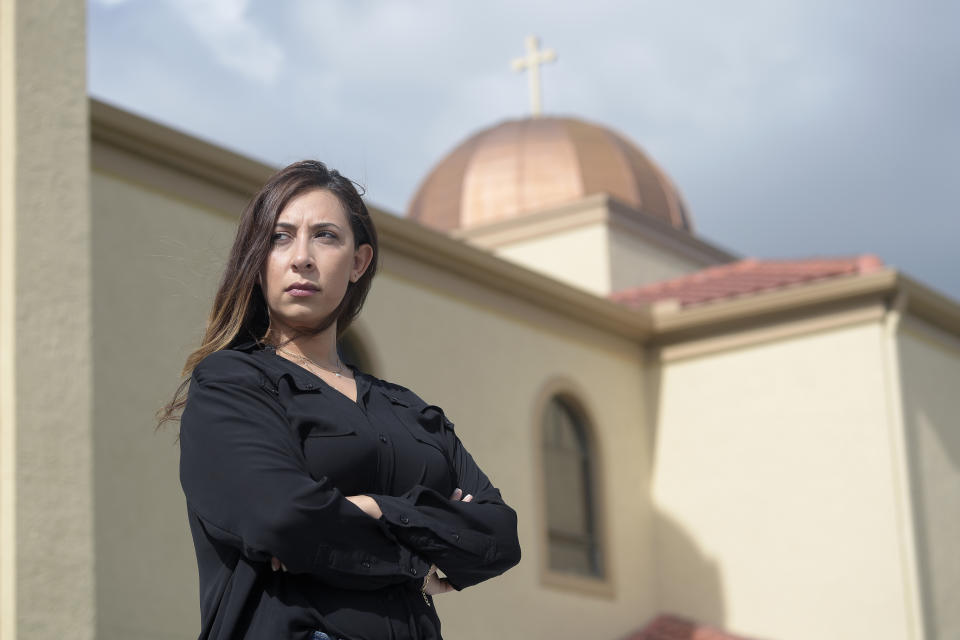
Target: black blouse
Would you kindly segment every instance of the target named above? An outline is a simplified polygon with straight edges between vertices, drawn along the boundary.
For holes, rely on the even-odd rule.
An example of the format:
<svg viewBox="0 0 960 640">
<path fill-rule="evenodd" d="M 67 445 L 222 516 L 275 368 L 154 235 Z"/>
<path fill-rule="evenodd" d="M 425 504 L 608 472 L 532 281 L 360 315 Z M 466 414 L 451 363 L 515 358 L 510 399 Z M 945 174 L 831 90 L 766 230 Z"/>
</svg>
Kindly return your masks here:
<svg viewBox="0 0 960 640">
<path fill-rule="evenodd" d="M 353 368 L 357 389 L 356 402 L 303 368 L 253 341 L 208 355 L 194 369 L 180 426 L 180 476 L 198 563 L 202 639 L 310 639 L 317 629 L 338 640 L 441 639 L 439 619 L 431 596 L 422 597 L 420 588 L 431 563 L 435 563 L 457 591 L 505 572 L 520 561 L 516 514 L 472 459 L 440 407 L 428 404 L 413 392 Z M 376 520 L 344 496 L 367 493 L 377 501 L 384 515 Z M 456 486 L 475 497 L 470 503 L 449 499 Z M 289 571 L 272 571 L 270 557 L 277 556 Z"/>
</svg>

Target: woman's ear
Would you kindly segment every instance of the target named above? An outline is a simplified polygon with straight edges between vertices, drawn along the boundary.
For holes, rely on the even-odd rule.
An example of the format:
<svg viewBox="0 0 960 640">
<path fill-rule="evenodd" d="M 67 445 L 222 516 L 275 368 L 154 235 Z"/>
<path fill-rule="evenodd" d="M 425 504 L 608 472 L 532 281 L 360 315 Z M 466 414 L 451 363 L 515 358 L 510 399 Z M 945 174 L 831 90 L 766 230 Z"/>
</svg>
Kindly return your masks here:
<svg viewBox="0 0 960 640">
<path fill-rule="evenodd" d="M 371 261 L 373 254 L 373 247 L 366 243 L 359 246 L 355 251 L 354 255 L 353 272 L 350 277 L 351 282 L 357 282 L 365 272 Z"/>
</svg>

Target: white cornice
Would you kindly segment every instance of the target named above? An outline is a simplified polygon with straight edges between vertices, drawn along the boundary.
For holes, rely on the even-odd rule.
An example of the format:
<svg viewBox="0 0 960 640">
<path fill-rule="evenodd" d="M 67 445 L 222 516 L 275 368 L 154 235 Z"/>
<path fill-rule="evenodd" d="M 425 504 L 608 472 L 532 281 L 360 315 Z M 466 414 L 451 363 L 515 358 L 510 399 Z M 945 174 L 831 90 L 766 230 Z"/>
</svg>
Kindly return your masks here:
<svg viewBox="0 0 960 640">
<path fill-rule="evenodd" d="M 93 141 L 104 144 L 212 183 L 227 190 L 238 192 L 246 198 L 256 192 L 276 169 L 270 166 L 95 99 L 90 98 L 91 136 Z"/>
<path fill-rule="evenodd" d="M 669 250 L 706 266 L 738 260 L 739 256 L 640 211 L 608 194 L 601 193 L 591 195 L 576 201 L 525 214 L 517 217 L 450 232 L 451 236 L 485 248 L 494 249 L 514 243 L 544 236 L 561 231 L 602 222 L 627 233 L 638 235 L 657 243 Z"/>
<path fill-rule="evenodd" d="M 370 206 L 383 247 L 495 290 L 613 333 L 641 341 L 672 341 L 688 334 L 704 334 L 731 323 L 759 323 L 823 308 L 842 300 L 874 302 L 902 289 L 907 295 L 907 311 L 955 335 L 960 335 L 960 303 L 890 268 L 875 273 L 836 278 L 684 308 L 664 304 L 631 309 L 506 261 L 462 241 L 501 229 L 505 231 L 534 222 L 533 218 L 539 215 L 544 223 L 567 216 L 597 215 L 616 224 L 643 225 L 643 231 L 690 248 L 694 253 L 726 262 L 737 257 L 653 218 L 633 216 L 629 207 L 603 194 L 569 205 L 530 215 L 531 221 L 511 220 L 474 230 L 457 232 L 453 237 Z M 130 179 L 156 182 L 147 186 L 162 188 L 169 171 L 197 183 L 211 184 L 234 197 L 250 198 L 277 169 L 96 100 L 90 99 L 91 131 L 95 159 L 98 148 L 133 156 L 165 171 L 131 171 Z M 122 173 L 124 163 L 112 163 L 110 171 Z M 605 210 L 601 215 L 589 210 Z"/>
</svg>

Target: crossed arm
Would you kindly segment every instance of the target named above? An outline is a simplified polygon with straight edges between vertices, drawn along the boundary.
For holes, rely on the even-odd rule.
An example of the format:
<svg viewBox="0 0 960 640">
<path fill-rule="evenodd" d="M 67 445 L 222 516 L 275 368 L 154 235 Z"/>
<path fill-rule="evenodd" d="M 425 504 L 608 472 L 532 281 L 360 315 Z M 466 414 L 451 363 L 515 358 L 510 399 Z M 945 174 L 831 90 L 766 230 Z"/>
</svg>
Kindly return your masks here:
<svg viewBox="0 0 960 640">
<path fill-rule="evenodd" d="M 437 566 L 433 564 L 424 580 L 424 593 L 432 596 L 455 590 L 446 577 L 430 580 L 437 571 Z M 351 496 L 346 496 L 346 498 L 370 516 L 377 519 L 382 518 L 382 511 L 374 498 L 364 494 Z M 463 497 L 463 491 L 458 487 L 449 498 L 453 500 L 461 500 L 469 503 L 473 497 L 470 493 Z M 274 556 L 271 559 L 271 566 L 273 571 L 283 570 L 288 571 L 286 566 L 278 557 Z"/>
</svg>

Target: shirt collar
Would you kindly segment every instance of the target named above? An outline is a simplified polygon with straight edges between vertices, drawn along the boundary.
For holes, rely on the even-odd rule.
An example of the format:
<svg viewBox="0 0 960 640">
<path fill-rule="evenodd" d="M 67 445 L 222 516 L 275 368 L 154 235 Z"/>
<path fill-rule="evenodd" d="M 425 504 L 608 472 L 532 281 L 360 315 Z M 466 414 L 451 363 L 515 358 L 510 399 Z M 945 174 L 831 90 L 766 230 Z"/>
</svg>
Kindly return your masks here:
<svg viewBox="0 0 960 640">
<path fill-rule="evenodd" d="M 278 384 L 281 377 L 287 375 L 299 390 L 318 391 L 323 391 L 325 386 L 319 377 L 313 374 L 297 364 L 277 355 L 274 347 L 251 338 L 238 342 L 229 348 L 246 352 L 256 356 L 262 363 L 262 369 L 275 388 Z M 348 363 L 344 363 L 353 370 L 357 386 L 358 397 L 366 401 L 368 392 L 375 384 L 377 379 L 373 376 Z"/>
</svg>

